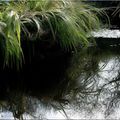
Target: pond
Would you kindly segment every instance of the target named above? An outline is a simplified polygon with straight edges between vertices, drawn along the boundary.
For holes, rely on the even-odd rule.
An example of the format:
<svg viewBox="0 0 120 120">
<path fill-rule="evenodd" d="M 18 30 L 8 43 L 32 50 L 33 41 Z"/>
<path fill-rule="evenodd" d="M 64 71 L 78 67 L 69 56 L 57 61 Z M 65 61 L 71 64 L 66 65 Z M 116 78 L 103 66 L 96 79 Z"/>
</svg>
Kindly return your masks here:
<svg viewBox="0 0 120 120">
<path fill-rule="evenodd" d="M 120 119 L 120 108 L 119 110 L 120 104 L 120 47 L 113 47 L 106 48 L 102 49 L 95 47 L 91 47 L 81 50 L 77 53 L 73 53 L 69 59 L 67 63 L 62 60 L 58 62 L 62 61 L 58 66 L 53 62 L 48 61 L 47 65 L 49 72 L 53 72 L 54 74 L 52 77 L 46 73 L 46 67 L 43 71 L 35 70 L 33 78 L 34 78 L 32 82 L 28 80 L 27 82 L 23 81 L 15 82 L 17 80 L 17 75 L 13 75 L 15 80 L 10 79 L 8 83 L 4 80 L 9 77 L 10 71 L 7 71 L 7 74 L 2 75 L 2 82 L 0 85 L 0 119 L 11 119 L 15 118 L 22 119 L 97 119 L 102 119 L 106 118 L 115 119 Z M 36 82 L 35 78 L 36 79 L 43 79 L 41 78 L 37 78 L 38 76 L 41 77 L 40 74 L 43 74 L 42 77 L 49 78 L 49 81 L 41 82 Z M 23 78 L 24 74 L 21 78 L 18 74 L 19 79 L 24 79 Z M 52 79 L 58 79 L 62 79 L 57 81 Z M 28 72 L 30 77 L 31 72 Z M 55 64 L 55 70 L 51 71 L 53 70 Z M 36 87 L 31 88 L 32 85 Z M 64 64 L 62 68 L 62 63 Z M 52 67 L 53 64 L 53 69 Z M 59 70 L 59 74 L 58 73 Z"/>
</svg>

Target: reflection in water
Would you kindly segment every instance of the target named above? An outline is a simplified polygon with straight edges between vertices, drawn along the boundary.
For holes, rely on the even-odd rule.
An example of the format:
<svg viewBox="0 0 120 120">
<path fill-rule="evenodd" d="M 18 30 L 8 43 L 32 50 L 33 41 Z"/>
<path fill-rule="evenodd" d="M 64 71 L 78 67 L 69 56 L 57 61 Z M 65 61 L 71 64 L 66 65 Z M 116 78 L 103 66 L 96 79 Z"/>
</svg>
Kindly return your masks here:
<svg viewBox="0 0 120 120">
<path fill-rule="evenodd" d="M 117 54 L 114 49 L 106 51 L 106 50 L 95 51 L 95 49 L 94 48 L 94 52 L 90 51 L 90 57 L 84 58 L 86 64 L 85 66 L 83 62 L 81 62 L 81 58 L 79 58 L 80 60 L 78 65 L 82 63 L 83 69 L 80 71 L 84 70 L 83 71 L 77 80 L 79 82 L 78 85 L 72 93 L 72 95 L 75 91 L 76 93 L 73 98 L 74 98 L 73 103 L 73 109 L 83 111 L 87 111 L 88 113 L 94 111 L 96 115 L 97 114 L 95 111 L 101 110 L 102 113 L 104 111 L 106 117 L 112 113 L 114 109 L 115 108 L 119 106 L 119 95 L 118 97 L 119 89 L 119 71 L 120 67 L 119 60 L 119 54 Z M 89 52 L 89 51 L 90 50 L 86 51 Z"/>
<path fill-rule="evenodd" d="M 55 84 L 54 88 L 43 93 L 41 91 L 36 94 L 29 89 L 29 91 L 25 90 L 13 89 L 7 89 L 5 94 L 7 95 L 4 98 L 0 97 L 0 119 L 13 117 L 21 119 L 26 118 L 52 118 L 56 119 L 65 118 L 106 118 L 119 118 L 118 113 L 120 113 L 119 107 L 120 105 L 120 56 L 118 48 L 111 48 L 102 50 L 97 48 L 89 48 L 81 51 L 77 53 L 73 53 L 72 58 L 69 62 L 69 66 L 64 72 L 64 77 L 62 81 Z"/>
</svg>

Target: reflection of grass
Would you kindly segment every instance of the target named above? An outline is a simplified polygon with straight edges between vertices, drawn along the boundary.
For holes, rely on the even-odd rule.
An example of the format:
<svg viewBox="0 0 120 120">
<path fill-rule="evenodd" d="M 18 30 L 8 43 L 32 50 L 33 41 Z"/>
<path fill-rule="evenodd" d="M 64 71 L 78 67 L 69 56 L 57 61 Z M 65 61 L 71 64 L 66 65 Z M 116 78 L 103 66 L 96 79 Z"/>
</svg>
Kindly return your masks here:
<svg viewBox="0 0 120 120">
<path fill-rule="evenodd" d="M 84 76 L 88 76 L 87 78 L 91 76 L 93 74 L 94 74 L 100 70 L 99 67 L 99 62 L 104 61 L 108 62 L 106 61 L 110 59 L 110 58 L 116 56 L 114 57 L 119 56 L 119 52 L 118 54 L 119 49 L 111 48 L 105 49 L 101 49 L 93 47 L 90 48 L 88 48 L 80 51 L 80 52 L 73 54 L 72 60 L 71 61 L 69 69 L 70 68 L 69 70 L 68 68 L 67 74 L 69 78 L 67 79 L 73 79 L 73 80 L 78 78 L 81 75 L 85 73 L 86 75 Z"/>
<path fill-rule="evenodd" d="M 25 98 L 26 100 L 25 96 L 24 96 L 19 92 L 15 93 L 17 92 L 13 92 L 9 95 L 8 95 L 6 100 L 0 102 L 0 105 L 2 106 L 0 106 L 3 111 L 3 112 L 8 111 L 12 112 L 13 114 L 13 116 L 16 120 L 16 118 L 20 120 L 23 120 L 23 114 L 25 111 L 25 105 L 26 105 L 25 101 L 26 103 Z"/>
<path fill-rule="evenodd" d="M 119 100 L 114 100 L 112 101 L 112 97 L 113 99 L 114 97 L 111 96 L 112 95 L 115 93 L 116 95 L 116 91 L 119 87 L 119 75 L 118 77 L 117 75 L 118 79 L 112 80 L 110 81 L 100 75 L 100 73 L 104 68 L 106 66 L 110 59 L 115 57 L 116 59 L 113 60 L 117 60 L 119 59 L 119 53 L 117 52 L 119 49 L 112 48 L 105 50 L 107 49 L 102 50 L 93 48 L 88 50 L 83 51 L 83 55 L 82 52 L 78 53 L 77 54 L 74 58 L 73 56 L 73 61 L 71 62 L 71 66 L 68 70 L 67 73 L 69 81 L 69 84 L 67 88 L 68 92 L 68 97 L 70 101 L 73 101 L 73 109 L 86 110 L 84 111 L 89 110 L 91 111 L 92 108 L 99 107 L 101 104 L 101 97 L 106 98 L 108 95 L 110 100 L 109 102 L 107 99 L 106 101 L 107 107 L 110 108 L 112 108 L 109 106 L 116 104 L 114 103 L 109 103 L 111 101 L 112 102 L 115 102 Z M 100 83 L 101 79 L 105 81 L 103 82 L 107 82 L 101 86 L 99 86 L 99 81 Z M 114 88 L 110 90 L 109 85 L 110 85 L 111 87 L 112 83 L 116 83 L 116 87 L 115 85 Z M 99 62 L 100 62 L 103 61 L 105 65 L 103 65 L 100 69 L 99 66 Z M 110 69 L 109 72 L 114 70 L 115 69 Z M 115 89 L 115 92 L 112 92 L 113 89 Z M 108 112 L 111 109 L 107 109 Z M 109 95 L 111 90 L 111 94 L 111 95 Z M 117 97 L 115 97 L 115 99 L 118 97 L 118 94 Z M 118 102 L 117 106 L 119 104 Z M 119 61 L 115 61 L 117 62 Z"/>
<path fill-rule="evenodd" d="M 103 60 L 106 65 L 112 57 L 114 57 L 118 56 L 117 60 L 119 60 L 119 54 L 112 49 L 110 50 L 103 50 L 90 48 L 73 55 L 74 56 L 71 61 L 71 65 L 66 72 L 67 75 L 65 77 L 63 81 L 59 84 L 50 92 L 49 90 L 45 92 L 45 94 L 25 93 L 20 93 L 20 91 L 18 91 L 11 93 L 7 96 L 7 100 L 3 102 L 1 102 L 1 107 L 12 112 L 13 112 L 14 117 L 20 118 L 22 119 L 23 114 L 26 113 L 33 117 L 33 118 L 37 118 L 39 116 L 35 116 L 36 109 L 38 108 L 38 105 L 40 105 L 41 109 L 49 110 L 54 109 L 55 111 L 59 111 L 67 117 L 65 118 L 69 118 L 68 114 L 67 116 L 66 108 L 70 107 L 75 110 L 80 111 L 85 110 L 90 111 L 94 108 L 100 108 L 103 102 L 106 106 L 106 114 L 111 114 L 112 110 L 117 106 L 119 106 L 119 102 L 120 94 L 119 96 L 120 84 L 120 75 L 119 75 L 111 81 L 106 79 L 99 74 L 104 68 L 99 69 L 99 62 Z M 105 80 L 106 83 L 101 86 L 99 85 L 100 79 Z M 45 114 L 39 113 L 39 114 L 41 118 L 46 116 L 41 116 Z M 34 95 L 34 98 L 30 97 Z"/>
</svg>

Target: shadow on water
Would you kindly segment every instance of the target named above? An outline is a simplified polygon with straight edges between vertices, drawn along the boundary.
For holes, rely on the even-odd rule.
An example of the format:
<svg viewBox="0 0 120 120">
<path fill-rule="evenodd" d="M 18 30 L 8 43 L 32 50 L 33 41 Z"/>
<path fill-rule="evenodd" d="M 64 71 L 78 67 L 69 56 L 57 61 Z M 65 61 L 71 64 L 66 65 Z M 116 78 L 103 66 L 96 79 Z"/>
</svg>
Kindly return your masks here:
<svg viewBox="0 0 120 120">
<path fill-rule="evenodd" d="M 110 118 L 118 109 L 120 105 L 120 52 L 119 54 L 120 49 L 115 47 L 105 49 L 101 49 L 94 47 L 92 47 L 87 49 L 81 50 L 77 53 L 73 53 L 70 57 L 66 57 L 62 55 L 58 55 L 54 57 L 49 57 L 52 52 L 44 56 L 39 56 L 41 61 L 35 57 L 33 61 L 29 67 L 27 65 L 19 72 L 12 70 L 4 69 L 6 70 L 1 70 L 0 74 L 1 78 L 0 91 L 0 114 L 4 114 L 10 117 L 9 112 L 11 112 L 15 118 L 23 119 L 24 118 L 53 118 L 45 111 L 51 111 L 51 110 L 60 112 L 68 118 L 74 117 L 78 113 L 86 113 L 90 116 L 94 114 L 98 115 L 97 114 L 102 111 L 104 118 Z M 78 118 L 86 118 L 79 115 Z M 76 114 L 72 115 L 71 111 Z"/>
</svg>

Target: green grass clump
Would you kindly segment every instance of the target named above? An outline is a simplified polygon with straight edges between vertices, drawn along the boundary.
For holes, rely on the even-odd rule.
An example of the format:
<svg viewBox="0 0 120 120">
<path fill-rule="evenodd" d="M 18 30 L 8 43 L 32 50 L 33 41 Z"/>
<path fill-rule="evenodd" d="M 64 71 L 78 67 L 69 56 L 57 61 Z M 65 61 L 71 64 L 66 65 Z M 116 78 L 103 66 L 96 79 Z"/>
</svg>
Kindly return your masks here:
<svg viewBox="0 0 120 120">
<path fill-rule="evenodd" d="M 24 54 L 21 45 L 21 34 L 23 34 L 28 37 L 26 38 L 29 40 L 40 40 L 44 41 L 45 40 L 41 37 L 48 34 L 46 33 L 50 33 L 49 40 L 49 42 L 59 44 L 64 50 L 68 50 L 75 49 L 79 45 L 85 46 L 88 44 L 87 33 L 96 28 L 99 26 L 99 20 L 96 14 L 97 10 L 97 9 L 80 1 L 78 2 L 71 0 L 60 0 L 56 1 L 52 0 L 42 0 L 36 1 L 28 0 L 30 1 L 25 0 L 21 0 L 17 1 L 12 0 L 8 2 L 0 2 L 0 44 L 2 48 L 4 57 L 4 65 L 10 66 L 17 65 L 18 67 L 21 66 L 24 59 Z"/>
</svg>

